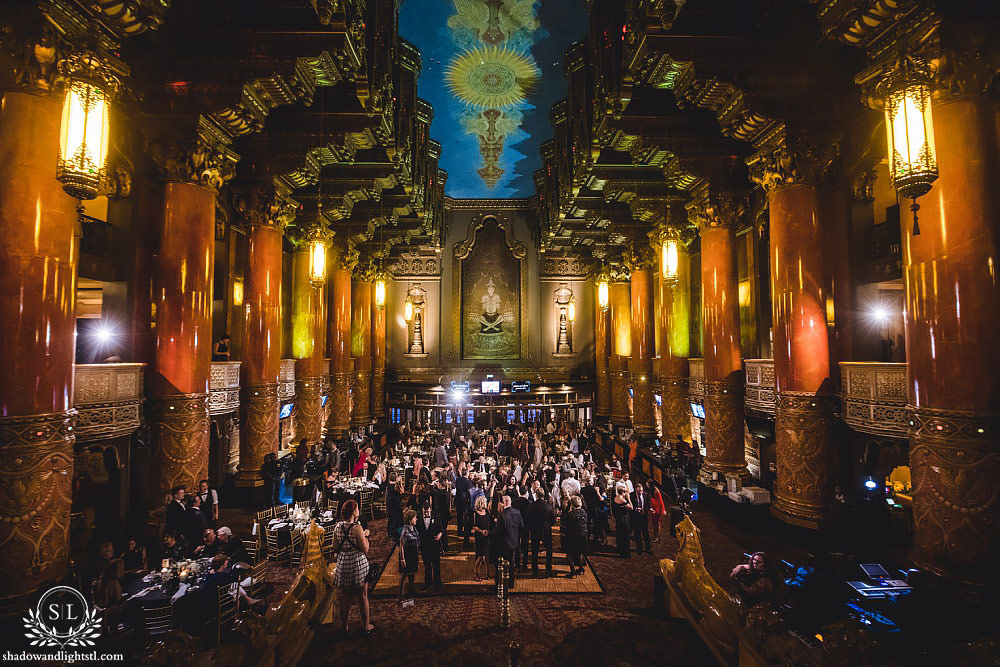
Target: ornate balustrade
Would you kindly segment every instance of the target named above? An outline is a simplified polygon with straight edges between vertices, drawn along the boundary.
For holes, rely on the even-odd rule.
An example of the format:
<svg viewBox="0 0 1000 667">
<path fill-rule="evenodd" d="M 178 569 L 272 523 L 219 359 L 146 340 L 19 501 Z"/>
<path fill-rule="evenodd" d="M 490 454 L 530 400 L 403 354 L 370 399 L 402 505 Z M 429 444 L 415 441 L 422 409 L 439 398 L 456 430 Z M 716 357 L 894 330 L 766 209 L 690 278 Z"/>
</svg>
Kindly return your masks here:
<svg viewBox="0 0 1000 667">
<path fill-rule="evenodd" d="M 704 397 L 704 360 L 700 358 L 691 358 L 689 361 L 689 396 L 692 401 L 700 403 Z"/>
<path fill-rule="evenodd" d="M 775 412 L 775 376 L 773 359 L 748 359 L 744 361 L 745 367 L 745 406 L 748 411 L 774 416 Z"/>
<path fill-rule="evenodd" d="M 210 414 L 215 415 L 230 413 L 238 410 L 240 403 L 239 397 L 240 383 L 240 361 L 230 361 L 228 362 L 213 362 L 211 366 L 209 408 Z"/>
<path fill-rule="evenodd" d="M 840 362 L 842 381 L 843 420 L 855 430 L 876 435 L 907 438 L 906 404 L 907 400 L 906 375 L 907 364 L 902 363 L 859 362 Z"/>
<path fill-rule="evenodd" d="M 279 400 L 284 401 L 289 401 L 294 399 L 295 393 L 295 369 L 296 359 L 282 359 L 280 363 L 278 392 Z"/>
<path fill-rule="evenodd" d="M 109 364 L 75 364 L 74 403 L 77 410 L 76 437 L 79 443 L 127 435 L 138 429 L 141 422 L 141 406 L 143 402 L 143 391 L 144 363 L 113 363 Z"/>
</svg>

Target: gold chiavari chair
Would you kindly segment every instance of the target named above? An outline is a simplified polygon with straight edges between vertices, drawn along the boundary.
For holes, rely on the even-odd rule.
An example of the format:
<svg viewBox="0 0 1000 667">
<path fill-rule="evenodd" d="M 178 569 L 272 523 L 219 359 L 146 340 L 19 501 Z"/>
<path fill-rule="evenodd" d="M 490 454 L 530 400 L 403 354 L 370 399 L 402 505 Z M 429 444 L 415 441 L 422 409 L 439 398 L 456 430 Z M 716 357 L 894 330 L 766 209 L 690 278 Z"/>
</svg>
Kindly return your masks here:
<svg viewBox="0 0 1000 667">
<path fill-rule="evenodd" d="M 277 530 L 265 528 L 266 548 L 267 560 L 279 561 L 290 558 L 291 554 L 291 544 L 281 544 Z"/>
<path fill-rule="evenodd" d="M 274 518 L 282 518 L 288 515 L 288 504 L 284 504 L 273 507 L 273 514 Z"/>
<path fill-rule="evenodd" d="M 172 605 L 168 599 L 162 603 L 152 606 L 141 606 L 142 616 L 143 617 L 147 646 L 161 637 L 171 630 L 173 625 L 172 618 Z"/>
<path fill-rule="evenodd" d="M 274 516 L 274 508 L 270 507 L 269 508 L 262 510 L 256 512 L 257 523 L 263 523 L 270 519 Z"/>
</svg>

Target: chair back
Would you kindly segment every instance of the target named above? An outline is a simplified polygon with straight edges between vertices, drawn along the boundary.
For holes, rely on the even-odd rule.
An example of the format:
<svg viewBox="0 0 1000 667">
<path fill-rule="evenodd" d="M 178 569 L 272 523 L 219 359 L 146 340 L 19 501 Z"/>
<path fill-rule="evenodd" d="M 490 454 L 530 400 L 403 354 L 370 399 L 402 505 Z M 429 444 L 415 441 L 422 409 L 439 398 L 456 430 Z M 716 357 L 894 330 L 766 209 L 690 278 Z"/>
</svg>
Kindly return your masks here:
<svg viewBox="0 0 1000 667">
<path fill-rule="evenodd" d="M 262 560 L 258 563 L 253 565 L 250 576 L 250 585 L 248 593 L 249 597 L 260 599 L 263 597 L 266 584 L 266 573 L 269 568 L 269 564 L 266 560 Z"/>
<path fill-rule="evenodd" d="M 370 520 L 374 518 L 373 508 L 374 490 L 372 489 L 362 489 L 359 494 L 359 510 L 360 516 Z"/>
<path fill-rule="evenodd" d="M 142 614 L 147 637 L 151 637 L 161 635 L 167 633 L 172 627 L 172 606 L 169 601 L 165 601 L 154 606 L 141 606 Z"/>
<path fill-rule="evenodd" d="M 220 645 L 222 632 L 232 627 L 236 619 L 238 604 L 239 582 L 235 581 L 227 585 L 220 586 L 217 590 L 215 617 L 212 627 L 214 634 L 215 645 Z"/>
<path fill-rule="evenodd" d="M 333 526 L 325 529 L 325 531 L 321 546 L 321 551 L 325 559 L 329 562 L 333 561 L 335 557 L 334 551 L 336 547 L 334 540 L 334 533 Z"/>
<path fill-rule="evenodd" d="M 277 505 L 273 510 L 273 514 L 274 518 L 280 518 L 284 517 L 288 515 L 288 504 Z"/>
<path fill-rule="evenodd" d="M 270 507 L 269 508 L 262 510 L 256 512 L 257 522 L 259 523 L 263 523 L 267 520 L 271 519 L 274 515 L 274 508 Z"/>
<path fill-rule="evenodd" d="M 310 501 L 296 501 L 293 507 L 297 510 L 303 509 L 307 511 L 310 509 Z"/>
</svg>

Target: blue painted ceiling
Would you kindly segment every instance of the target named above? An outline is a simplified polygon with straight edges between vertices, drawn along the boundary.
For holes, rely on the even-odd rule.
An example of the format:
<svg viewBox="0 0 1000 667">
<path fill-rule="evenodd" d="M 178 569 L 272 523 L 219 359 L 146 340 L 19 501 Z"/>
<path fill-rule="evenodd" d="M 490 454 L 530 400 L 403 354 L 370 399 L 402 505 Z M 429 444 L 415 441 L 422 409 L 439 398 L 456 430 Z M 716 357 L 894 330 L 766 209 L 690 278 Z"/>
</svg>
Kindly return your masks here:
<svg viewBox="0 0 1000 667">
<path fill-rule="evenodd" d="M 445 193 L 454 198 L 527 197 L 534 193 L 533 172 L 541 167 L 540 144 L 553 137 L 549 114 L 551 105 L 566 96 L 566 82 L 561 65 L 566 47 L 587 35 L 588 15 L 583 0 L 404 0 L 400 10 L 399 33 L 421 51 L 423 68 L 418 82 L 418 94 L 434 106 L 431 136 L 443 144 L 439 166 L 449 173 Z"/>
</svg>

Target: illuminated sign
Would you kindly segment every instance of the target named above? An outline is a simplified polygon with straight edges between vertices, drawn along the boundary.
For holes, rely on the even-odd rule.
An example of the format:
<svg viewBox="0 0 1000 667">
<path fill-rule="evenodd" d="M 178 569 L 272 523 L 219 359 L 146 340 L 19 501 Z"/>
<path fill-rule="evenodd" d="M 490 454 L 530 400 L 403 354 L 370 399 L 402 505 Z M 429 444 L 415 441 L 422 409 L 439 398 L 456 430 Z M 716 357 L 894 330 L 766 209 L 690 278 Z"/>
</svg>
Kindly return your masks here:
<svg viewBox="0 0 1000 667">
<path fill-rule="evenodd" d="M 531 387 L 530 381 L 512 381 L 510 387 L 511 393 L 520 392 L 526 392 L 530 391 Z"/>
</svg>

